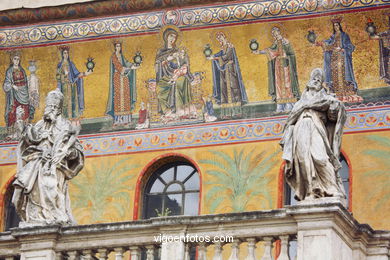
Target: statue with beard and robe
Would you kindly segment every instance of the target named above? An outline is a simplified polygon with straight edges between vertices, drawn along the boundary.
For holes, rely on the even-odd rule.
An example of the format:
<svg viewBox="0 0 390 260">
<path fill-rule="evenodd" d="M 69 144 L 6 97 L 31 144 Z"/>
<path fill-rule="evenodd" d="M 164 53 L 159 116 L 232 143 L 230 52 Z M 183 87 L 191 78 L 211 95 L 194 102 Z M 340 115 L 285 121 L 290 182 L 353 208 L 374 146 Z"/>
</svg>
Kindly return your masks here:
<svg viewBox="0 0 390 260">
<path fill-rule="evenodd" d="M 22 129 L 21 138 L 17 150 L 17 171 L 16 178 L 13 184 L 15 188 L 12 201 L 21 220 L 19 227 L 23 227 L 54 224 L 71 225 L 75 223 L 70 206 L 70 201 L 68 191 L 68 181 L 76 176 L 82 170 L 84 163 L 84 156 L 82 147 L 77 138 L 77 135 L 80 129 L 73 126 L 70 122 L 62 116 L 62 112 L 64 97 L 60 91 L 56 90 L 48 93 L 43 118 L 34 125 L 28 125 Z"/>
<path fill-rule="evenodd" d="M 346 114 L 344 104 L 332 95 L 329 94 L 323 86 L 324 76 L 322 69 L 317 68 L 312 71 L 310 79 L 304 91 L 300 100 L 296 102 L 287 120 L 284 131 L 283 137 L 280 143 L 283 149 L 283 158 L 286 163 L 284 171 L 286 181 L 295 192 L 295 197 L 298 201 L 311 200 L 326 197 L 335 197 L 345 204 L 345 192 L 338 171 L 341 167 L 339 159 L 341 141 L 344 124 L 346 120 Z"/>
</svg>

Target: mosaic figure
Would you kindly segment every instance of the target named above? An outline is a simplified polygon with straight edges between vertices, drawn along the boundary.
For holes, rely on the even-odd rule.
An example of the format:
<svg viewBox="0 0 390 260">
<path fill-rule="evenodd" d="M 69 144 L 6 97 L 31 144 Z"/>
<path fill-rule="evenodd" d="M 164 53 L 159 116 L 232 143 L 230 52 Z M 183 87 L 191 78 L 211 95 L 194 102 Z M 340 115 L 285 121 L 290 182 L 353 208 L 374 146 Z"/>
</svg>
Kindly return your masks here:
<svg viewBox="0 0 390 260">
<path fill-rule="evenodd" d="M 139 111 L 138 118 L 138 122 L 136 126 L 136 129 L 144 129 L 149 127 L 149 113 L 150 107 L 149 103 L 147 109 L 144 102 L 141 102 L 140 107 L 141 107 Z"/>
<path fill-rule="evenodd" d="M 23 114 L 22 119 L 26 121 L 33 119 L 35 109 L 33 105 L 30 104 L 29 89 L 28 82 L 28 78 L 25 71 L 21 65 L 21 53 L 18 51 L 12 51 L 10 54 L 10 65 L 6 71 L 5 75 L 5 79 L 3 85 L 3 89 L 5 93 L 6 98 L 5 103 L 5 120 L 7 128 L 12 128 L 17 120 L 17 110 L 20 106 L 24 110 Z"/>
<path fill-rule="evenodd" d="M 31 60 L 33 61 L 29 61 L 29 65 L 28 69 L 30 73 L 29 77 L 28 75 L 28 80 L 29 92 L 30 104 L 34 107 L 35 111 L 38 107 L 39 108 L 40 99 L 39 94 L 39 79 L 36 74 L 37 67 L 36 62 L 37 61 Z"/>
<path fill-rule="evenodd" d="M 357 85 L 354 74 L 352 58 L 352 54 L 356 47 L 352 43 L 348 34 L 343 31 L 341 24 L 342 17 L 331 18 L 333 29 L 333 33 L 330 38 L 321 42 L 317 42 L 316 45 L 321 46 L 324 52 L 324 62 L 325 84 L 341 101 L 348 102 L 361 102 L 362 98 L 357 95 L 358 86 Z"/>
<path fill-rule="evenodd" d="M 388 28 L 386 31 L 376 34 L 376 31 L 372 36 L 371 34 L 371 39 L 375 39 L 379 41 L 379 70 L 380 78 L 384 80 L 389 86 L 390 84 L 390 13 L 385 13 L 385 14 L 388 18 Z M 370 22 L 373 24 L 372 20 Z"/>
<path fill-rule="evenodd" d="M 192 104 L 193 98 L 191 86 L 194 77 L 190 71 L 190 65 L 188 56 L 185 49 L 177 47 L 177 43 L 179 32 L 173 28 L 168 28 L 163 31 L 163 36 L 164 46 L 157 51 L 155 63 L 156 77 L 159 111 L 162 115 L 162 121 L 166 123 L 172 121 L 196 118 L 196 110 Z"/>
<path fill-rule="evenodd" d="M 298 79 L 295 53 L 289 41 L 282 34 L 279 27 L 273 27 L 271 30 L 272 37 L 274 38 L 274 42 L 270 47 L 260 51 L 252 51 L 256 54 L 266 54 L 268 58 L 268 92 L 272 99 L 277 105 L 277 112 L 290 111 L 300 95 Z"/>
<path fill-rule="evenodd" d="M 58 63 L 56 76 L 57 80 L 57 89 L 61 91 L 64 96 L 63 109 L 63 113 L 64 117 L 77 121 L 82 115 L 85 108 L 84 97 L 84 83 L 83 78 L 89 75 L 92 72 L 79 72 L 75 65 L 71 60 L 69 54 L 70 50 L 70 46 L 61 46 L 59 48 L 61 55 L 61 61 Z"/>
<path fill-rule="evenodd" d="M 134 108 L 137 99 L 136 92 L 136 70 L 139 66 L 128 61 L 124 56 L 122 52 L 122 43 L 116 40 L 114 43 L 115 50 L 111 57 L 110 64 L 109 96 L 107 104 L 106 113 L 112 117 L 114 121 L 113 125 L 127 125 L 131 123 L 131 114 Z"/>
<path fill-rule="evenodd" d="M 205 122 L 212 122 L 217 120 L 217 118 L 215 115 L 215 113 L 212 100 L 212 96 L 206 96 L 208 97 L 203 97 L 204 107 L 204 118 Z"/>
<path fill-rule="evenodd" d="M 154 123 L 159 122 L 160 118 L 159 110 L 158 105 L 157 91 L 156 80 L 154 79 L 150 79 L 145 82 L 145 87 L 147 88 L 148 94 L 148 108 L 150 123 Z"/>
<path fill-rule="evenodd" d="M 213 96 L 217 103 L 221 105 L 221 118 L 228 118 L 242 115 L 242 106 L 248 102 L 248 99 L 243 81 L 236 51 L 234 46 L 227 38 L 223 32 L 217 32 L 215 36 L 220 45 L 221 50 L 207 59 L 212 60 L 213 82 Z"/>
</svg>

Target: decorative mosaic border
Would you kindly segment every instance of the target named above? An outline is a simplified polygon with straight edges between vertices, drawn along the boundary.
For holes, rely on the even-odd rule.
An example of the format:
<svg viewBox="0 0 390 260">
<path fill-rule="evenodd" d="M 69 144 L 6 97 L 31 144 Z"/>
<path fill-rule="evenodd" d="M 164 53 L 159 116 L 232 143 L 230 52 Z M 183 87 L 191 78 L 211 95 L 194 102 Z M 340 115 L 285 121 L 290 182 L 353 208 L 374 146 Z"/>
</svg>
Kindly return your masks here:
<svg viewBox="0 0 390 260">
<path fill-rule="evenodd" d="M 195 27 L 201 27 L 216 26 L 220 25 L 246 23 L 258 20 L 281 19 L 306 15 L 333 13 L 339 11 L 346 12 L 346 11 L 371 8 L 385 8 L 388 4 L 390 0 L 268 0 L 262 0 L 260 1 L 253 1 L 205 6 L 193 8 L 185 8 L 128 15 L 105 18 L 98 18 L 79 21 L 32 25 L 0 29 L 0 49 L 33 46 L 45 44 L 55 44 L 72 41 L 81 41 L 96 38 L 103 38 L 123 36 L 128 36 L 141 33 L 156 32 L 163 26 L 167 24 L 172 24 L 184 29 L 189 29 Z"/>
<path fill-rule="evenodd" d="M 143 11 L 167 8 L 174 8 L 180 6 L 186 6 L 213 3 L 213 0 L 166 0 L 162 1 L 150 0 L 106 0 L 102 1 L 83 2 L 58 6 L 50 6 L 39 8 L 26 8 L 10 10 L 0 11 L 0 26 L 33 23 L 51 20 L 69 19 L 77 19 L 90 17 L 107 16 L 126 14 Z M 217 2 L 234 2 L 231 0 L 220 0 Z"/>
<path fill-rule="evenodd" d="M 277 140 L 281 138 L 284 124 L 287 116 L 274 117 L 239 121 L 233 121 L 221 122 L 210 124 L 202 124 L 195 126 L 184 126 L 172 128 L 149 129 L 141 131 L 119 132 L 114 133 L 82 136 L 80 139 L 85 151 L 87 157 L 124 154 L 163 150 L 167 150 L 228 144 Z M 390 130 L 390 106 L 384 106 L 367 109 L 354 109 L 348 111 L 348 117 L 344 132 L 347 134 L 359 132 L 386 130 Z M 12 164 L 16 162 L 16 144 L 5 144 L 0 146 L 0 165 L 8 164 Z"/>
</svg>

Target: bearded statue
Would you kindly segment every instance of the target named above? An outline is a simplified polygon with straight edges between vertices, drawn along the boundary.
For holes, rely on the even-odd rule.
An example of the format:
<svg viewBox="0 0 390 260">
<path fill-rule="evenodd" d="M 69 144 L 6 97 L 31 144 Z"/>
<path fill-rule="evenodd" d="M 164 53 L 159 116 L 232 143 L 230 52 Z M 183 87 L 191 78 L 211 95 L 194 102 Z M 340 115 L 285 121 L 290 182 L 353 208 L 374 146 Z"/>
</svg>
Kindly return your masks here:
<svg viewBox="0 0 390 260">
<path fill-rule="evenodd" d="M 345 204 L 346 195 L 338 171 L 341 167 L 339 159 L 342 134 L 344 125 L 346 120 L 346 112 L 343 103 L 328 92 L 324 85 L 324 74 L 322 69 L 317 68 L 312 71 L 310 81 L 308 82 L 300 100 L 295 104 L 287 120 L 281 144 L 283 148 L 283 158 L 286 162 L 285 173 L 286 182 L 290 185 L 295 192 L 295 197 L 298 201 L 309 200 L 313 200 L 325 197 L 335 197 Z"/>
<path fill-rule="evenodd" d="M 34 125 L 30 124 L 21 129 L 20 140 L 17 150 L 17 171 L 16 178 L 13 184 L 15 188 L 12 201 L 21 220 L 19 227 L 56 224 L 67 225 L 75 224 L 70 207 L 70 201 L 68 191 L 68 181 L 73 178 L 80 172 L 84 165 L 84 156 L 82 147 L 77 138 L 80 128 L 72 125 L 70 121 L 66 119 L 62 116 L 62 110 L 64 97 L 60 91 L 56 90 L 48 93 L 46 101 L 43 119 L 38 122 Z"/>
</svg>

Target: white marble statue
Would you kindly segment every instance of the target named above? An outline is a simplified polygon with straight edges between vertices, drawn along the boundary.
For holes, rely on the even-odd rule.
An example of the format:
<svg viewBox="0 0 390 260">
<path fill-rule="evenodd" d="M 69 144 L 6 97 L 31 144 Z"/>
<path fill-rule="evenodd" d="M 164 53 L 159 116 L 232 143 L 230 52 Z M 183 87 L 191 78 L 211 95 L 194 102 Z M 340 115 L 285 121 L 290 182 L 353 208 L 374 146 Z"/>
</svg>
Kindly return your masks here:
<svg viewBox="0 0 390 260">
<path fill-rule="evenodd" d="M 77 175 L 83 167 L 84 163 L 84 158 L 82 147 L 77 138 L 79 130 L 70 123 L 70 121 L 62 117 L 63 94 L 57 90 L 50 92 L 47 96 L 43 119 L 38 122 L 34 125 L 29 124 L 23 129 L 17 152 L 17 171 L 16 178 L 13 184 L 15 189 L 12 201 L 21 220 L 20 227 L 43 225 L 58 224 L 70 225 L 75 223 L 71 211 L 68 190 L 68 181 Z"/>
<path fill-rule="evenodd" d="M 330 94 L 323 86 L 324 76 L 322 69 L 317 68 L 312 71 L 310 79 L 303 93 L 301 98 L 294 106 L 287 120 L 282 139 L 280 143 L 283 148 L 283 158 L 286 162 L 285 171 L 285 177 L 287 182 L 295 192 L 295 197 L 298 201 L 309 200 L 326 197 L 336 197 L 345 203 L 345 192 L 338 171 L 341 167 L 339 160 L 340 149 L 343 127 L 346 120 L 346 113 L 343 103 Z"/>
</svg>

